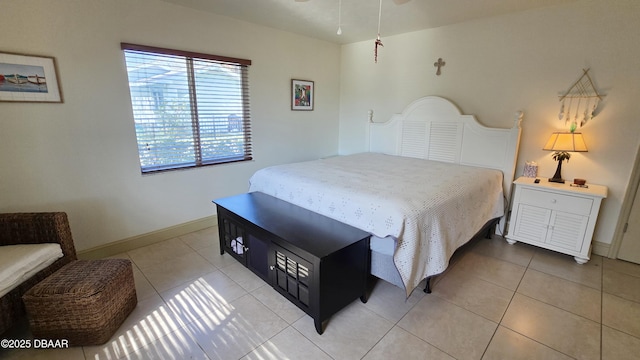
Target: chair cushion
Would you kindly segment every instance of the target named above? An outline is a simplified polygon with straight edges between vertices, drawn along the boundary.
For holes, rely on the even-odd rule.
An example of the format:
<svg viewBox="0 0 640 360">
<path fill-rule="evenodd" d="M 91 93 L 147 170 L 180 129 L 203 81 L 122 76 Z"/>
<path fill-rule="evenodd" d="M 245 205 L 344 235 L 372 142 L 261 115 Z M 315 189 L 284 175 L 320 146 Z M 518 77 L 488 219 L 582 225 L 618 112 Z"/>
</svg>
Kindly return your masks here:
<svg viewBox="0 0 640 360">
<path fill-rule="evenodd" d="M 43 244 L 31 244 L 9 245 L 0 246 L 0 297 L 5 295 L 23 282 L 50 265 L 63 256 L 60 244 L 54 243 L 45 243 Z"/>
</svg>

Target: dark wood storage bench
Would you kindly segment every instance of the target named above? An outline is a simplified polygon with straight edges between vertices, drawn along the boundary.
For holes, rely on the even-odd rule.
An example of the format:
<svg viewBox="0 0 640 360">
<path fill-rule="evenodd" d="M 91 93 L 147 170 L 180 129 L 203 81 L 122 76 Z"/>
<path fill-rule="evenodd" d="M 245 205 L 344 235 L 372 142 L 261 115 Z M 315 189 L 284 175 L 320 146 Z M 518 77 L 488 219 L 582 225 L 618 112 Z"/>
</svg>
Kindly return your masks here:
<svg viewBox="0 0 640 360">
<path fill-rule="evenodd" d="M 366 303 L 367 279 L 369 272 L 369 233 L 262 193 L 256 192 L 216 200 L 220 242 L 220 253 L 226 252 L 242 263 L 314 319 L 315 328 L 319 334 L 323 334 L 323 322 L 357 298 Z"/>
</svg>

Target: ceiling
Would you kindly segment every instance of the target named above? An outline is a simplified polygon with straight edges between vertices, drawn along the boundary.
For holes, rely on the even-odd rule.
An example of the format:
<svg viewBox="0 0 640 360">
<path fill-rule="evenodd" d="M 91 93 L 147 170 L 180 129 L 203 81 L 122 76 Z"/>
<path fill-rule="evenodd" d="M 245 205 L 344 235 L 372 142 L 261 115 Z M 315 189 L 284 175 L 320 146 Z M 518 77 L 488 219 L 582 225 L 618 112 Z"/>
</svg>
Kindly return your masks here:
<svg viewBox="0 0 640 360">
<path fill-rule="evenodd" d="M 373 39 L 377 36 L 379 0 L 342 0 L 341 23 L 342 34 L 337 36 L 339 0 L 161 0 L 166 2 L 210 12 L 229 17 L 335 43 L 343 44 Z M 412 0 L 397 6 L 393 0 L 382 0 L 381 37 L 458 23 L 543 7 L 572 2 L 577 0 Z"/>
</svg>

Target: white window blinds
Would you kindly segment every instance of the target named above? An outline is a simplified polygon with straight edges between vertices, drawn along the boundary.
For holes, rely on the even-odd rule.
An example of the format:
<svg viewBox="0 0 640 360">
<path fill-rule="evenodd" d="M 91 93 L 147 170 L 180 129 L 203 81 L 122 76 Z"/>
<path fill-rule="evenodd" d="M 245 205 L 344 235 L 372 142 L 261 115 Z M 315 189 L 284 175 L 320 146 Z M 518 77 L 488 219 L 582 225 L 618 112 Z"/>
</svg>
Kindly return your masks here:
<svg viewBox="0 0 640 360">
<path fill-rule="evenodd" d="M 125 56 L 141 169 L 144 173 L 225 163 L 252 159 L 248 78 L 248 68 L 252 61 L 247 60 L 128 44 L 122 43 Z"/>
</svg>

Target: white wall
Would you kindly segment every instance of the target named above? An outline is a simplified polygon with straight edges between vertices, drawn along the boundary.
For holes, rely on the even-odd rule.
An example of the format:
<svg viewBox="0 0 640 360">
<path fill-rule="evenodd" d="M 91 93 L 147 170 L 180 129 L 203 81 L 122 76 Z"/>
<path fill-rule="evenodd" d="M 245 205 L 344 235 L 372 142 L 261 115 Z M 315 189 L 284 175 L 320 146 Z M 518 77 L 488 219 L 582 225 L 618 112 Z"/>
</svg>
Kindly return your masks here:
<svg viewBox="0 0 640 360">
<path fill-rule="evenodd" d="M 536 161 L 540 163 L 539 177 L 552 177 L 556 167 L 550 152 L 541 150 L 552 131 L 567 130 L 558 118 L 560 107 L 558 96 L 567 90 L 582 74 L 582 69 L 588 68 L 598 90 L 606 95 L 598 116 L 581 129 L 587 142 L 589 153 L 576 153 L 563 167 L 564 179 L 585 178 L 590 182 L 609 186 L 609 197 L 604 201 L 594 240 L 607 244 L 611 242 L 640 140 L 640 46 L 640 27 L 636 24 L 640 16 L 640 2 L 634 0 L 616 1 L 585 0 L 568 4 L 390 37 L 381 36 L 385 47 L 380 49 L 377 65 L 373 60 L 374 40 L 342 46 L 340 93 L 340 153 L 351 153 L 365 150 L 364 129 L 369 108 L 374 110 L 374 121 L 385 121 L 415 99 L 427 95 L 439 95 L 454 101 L 465 114 L 475 114 L 480 122 L 488 126 L 511 127 L 516 110 L 524 110 L 523 134 L 516 174 L 521 174 L 525 161 Z M 433 64 L 441 56 L 446 63 L 440 76 L 436 76 Z"/>
<path fill-rule="evenodd" d="M 640 2 L 633 0 L 602 1 L 590 0 L 385 38 L 378 65 L 373 63 L 373 40 L 343 47 L 153 0 L 24 0 L 2 2 L 0 51 L 55 56 L 64 96 L 64 104 L 0 103 L 0 212 L 67 210 L 79 251 L 214 214 L 210 199 L 246 191 L 248 178 L 258 167 L 331 155 L 364 150 L 364 128 L 368 110 L 373 108 L 375 121 L 383 121 L 415 99 L 427 95 L 442 95 L 456 102 L 464 113 L 475 114 L 484 125 L 510 127 L 516 110 L 525 110 L 525 121 L 517 173 L 521 173 L 525 159 L 539 161 L 541 178 L 553 175 L 556 163 L 541 148 L 552 131 L 564 128 L 558 119 L 558 98 L 588 67 L 599 90 L 607 95 L 599 116 L 582 129 L 590 152 L 576 155 L 562 168 L 565 179 L 579 177 L 611 187 L 594 237 L 599 242 L 610 243 L 639 142 L 640 52 L 640 27 L 633 24 L 640 16 Z M 121 41 L 252 59 L 250 73 L 255 161 L 147 176 L 140 175 Z M 289 95 L 291 77 L 316 81 L 315 112 L 290 112 Z M 447 63 L 441 76 L 435 76 L 434 63 L 441 56 Z"/>
<path fill-rule="evenodd" d="M 215 214 L 211 199 L 247 191 L 249 177 L 255 170 L 269 165 L 316 158 L 336 154 L 338 145 L 339 46 L 214 15 L 154 0 L 23 0 L 2 2 L 2 20 L 0 24 L 0 51 L 51 56 L 56 58 L 64 100 L 63 104 L 0 103 L 0 212 L 35 211 L 68 211 L 77 250 L 83 250 Z M 135 135 L 121 42 L 125 42 L 250 59 L 254 62 L 249 71 L 255 161 L 143 176 L 140 174 Z M 311 112 L 294 112 L 290 110 L 290 78 L 314 80 L 316 88 L 315 110 Z"/>
</svg>

